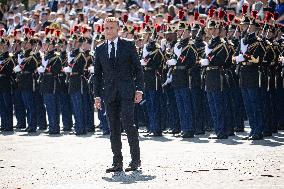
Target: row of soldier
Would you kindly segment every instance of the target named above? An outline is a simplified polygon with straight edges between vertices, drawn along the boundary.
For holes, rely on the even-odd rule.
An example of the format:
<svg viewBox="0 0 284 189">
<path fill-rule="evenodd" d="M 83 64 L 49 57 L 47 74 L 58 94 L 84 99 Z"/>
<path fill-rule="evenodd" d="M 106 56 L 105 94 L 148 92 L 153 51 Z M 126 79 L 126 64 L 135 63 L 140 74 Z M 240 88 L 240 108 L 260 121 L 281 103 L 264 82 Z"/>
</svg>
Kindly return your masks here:
<svg viewBox="0 0 284 189">
<path fill-rule="evenodd" d="M 198 13 L 194 14 L 194 23 L 189 25 L 184 21 L 182 12 L 179 13 L 179 20 L 172 20 L 168 17 L 168 22 L 164 25 L 156 25 L 148 23 L 143 23 L 141 28 L 127 26 L 126 20 L 120 36 L 134 41 L 141 58 L 141 65 L 144 71 L 145 92 L 143 101 L 135 106 L 136 120 L 137 127 L 146 126 L 149 136 L 161 136 L 164 131 L 186 138 L 191 138 L 195 135 L 205 134 L 205 131 L 214 129 L 216 136 L 209 137 L 215 139 L 225 139 L 237 132 L 244 132 L 244 121 L 248 118 L 251 129 L 249 136 L 244 139 L 258 140 L 271 135 L 284 126 L 283 47 L 283 27 L 273 23 L 273 13 L 268 12 L 264 22 L 259 22 L 256 16 L 257 12 L 253 11 L 248 16 L 244 5 L 243 10 L 243 18 L 239 21 L 232 13 L 211 9 L 206 20 L 200 19 Z M 104 42 L 104 36 L 101 30 L 104 26 L 99 26 L 95 35 L 91 36 L 90 28 L 74 26 L 68 37 L 62 33 L 58 24 L 54 23 L 46 29 L 44 35 L 36 34 L 30 29 L 26 28 L 22 31 L 15 31 L 12 36 L 5 36 L 5 31 L 1 30 L 0 83 L 1 130 L 6 131 L 13 131 L 13 109 L 17 120 L 17 128 L 29 132 L 36 132 L 37 128 L 41 130 L 47 130 L 46 113 L 49 127 L 49 134 L 60 134 L 60 114 L 62 114 L 63 131 L 71 131 L 73 124 L 72 114 L 75 120 L 74 129 L 76 134 L 80 135 L 94 131 L 93 78 L 96 46 Z M 107 112 L 99 110 L 99 117 L 103 134 L 109 134 L 106 116 Z"/>
</svg>

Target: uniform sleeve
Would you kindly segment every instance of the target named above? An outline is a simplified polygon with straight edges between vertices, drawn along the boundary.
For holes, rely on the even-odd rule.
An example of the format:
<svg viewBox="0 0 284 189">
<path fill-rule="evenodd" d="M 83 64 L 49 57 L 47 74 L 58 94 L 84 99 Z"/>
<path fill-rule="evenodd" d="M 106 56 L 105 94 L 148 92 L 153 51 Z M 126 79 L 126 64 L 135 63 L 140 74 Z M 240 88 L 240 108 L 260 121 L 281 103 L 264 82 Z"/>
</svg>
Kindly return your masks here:
<svg viewBox="0 0 284 189">
<path fill-rule="evenodd" d="M 209 63 L 209 65 L 216 66 L 223 66 L 225 65 L 227 60 L 228 60 L 229 56 L 227 47 L 224 44 L 222 47 L 215 52 L 210 54 L 208 57 Z"/>
<path fill-rule="evenodd" d="M 138 54 L 136 50 L 135 44 L 131 42 L 129 46 L 129 50 L 131 59 L 131 63 L 133 66 L 133 73 L 135 80 L 136 90 L 139 91 L 144 91 L 144 78 L 141 64 L 140 63 Z"/>
</svg>

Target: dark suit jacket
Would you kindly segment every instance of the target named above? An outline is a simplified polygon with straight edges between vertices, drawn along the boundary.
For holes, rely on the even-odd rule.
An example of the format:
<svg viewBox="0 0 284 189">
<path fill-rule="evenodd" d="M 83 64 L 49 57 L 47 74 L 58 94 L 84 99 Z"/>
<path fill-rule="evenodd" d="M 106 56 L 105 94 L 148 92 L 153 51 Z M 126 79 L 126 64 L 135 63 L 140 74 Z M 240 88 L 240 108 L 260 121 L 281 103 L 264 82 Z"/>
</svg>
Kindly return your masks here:
<svg viewBox="0 0 284 189">
<path fill-rule="evenodd" d="M 107 40 L 102 44 L 96 48 L 96 55 L 94 65 L 94 93 L 95 97 L 102 97 L 107 102 L 113 101 L 118 93 L 121 99 L 134 99 L 135 91 L 144 91 L 144 82 L 142 69 L 136 49 L 134 42 L 119 38 L 118 40 L 117 47 L 115 68 L 114 69 L 112 61 L 110 61 L 108 53 L 108 45 Z"/>
</svg>

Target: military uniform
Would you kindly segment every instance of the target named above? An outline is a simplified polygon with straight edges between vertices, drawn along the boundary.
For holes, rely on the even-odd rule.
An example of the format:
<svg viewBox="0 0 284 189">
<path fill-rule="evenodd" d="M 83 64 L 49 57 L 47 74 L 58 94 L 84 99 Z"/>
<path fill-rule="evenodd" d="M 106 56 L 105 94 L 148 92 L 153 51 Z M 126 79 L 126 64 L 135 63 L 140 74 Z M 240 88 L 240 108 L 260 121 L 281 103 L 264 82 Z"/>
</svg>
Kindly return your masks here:
<svg viewBox="0 0 284 189">
<path fill-rule="evenodd" d="M 12 74 L 15 63 L 12 56 L 11 55 L 10 56 L 8 51 L 7 51 L 0 54 L 0 102 L 1 122 L 1 130 L 4 131 L 13 131 L 13 113 L 12 94 Z"/>
<path fill-rule="evenodd" d="M 160 136 L 162 133 L 162 129 L 160 123 L 161 123 L 160 116 L 160 104 L 161 84 L 160 75 L 159 71 L 161 67 L 163 56 L 160 49 L 157 45 L 155 41 L 152 41 L 147 44 L 145 44 L 143 51 L 143 59 L 141 60 L 141 64 L 143 67 L 144 74 L 145 90 L 145 96 L 147 109 L 147 113 L 149 121 L 149 130 L 155 135 Z"/>
</svg>

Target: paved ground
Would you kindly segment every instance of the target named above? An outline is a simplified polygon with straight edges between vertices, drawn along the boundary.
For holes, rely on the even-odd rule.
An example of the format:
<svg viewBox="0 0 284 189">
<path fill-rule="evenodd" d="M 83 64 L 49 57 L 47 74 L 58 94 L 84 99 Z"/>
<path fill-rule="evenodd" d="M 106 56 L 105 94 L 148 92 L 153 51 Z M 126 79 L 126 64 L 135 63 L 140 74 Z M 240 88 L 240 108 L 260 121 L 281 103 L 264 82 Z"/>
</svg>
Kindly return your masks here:
<svg viewBox="0 0 284 189">
<path fill-rule="evenodd" d="M 168 135 L 156 138 L 146 138 L 140 133 L 142 160 L 142 170 L 131 173 L 106 174 L 105 170 L 112 162 L 109 138 L 97 133 L 81 137 L 62 133 L 62 135 L 54 136 L 49 136 L 45 133 L 38 133 L 34 135 L 28 135 L 24 133 L 18 132 L 14 133 L 0 133 L 0 188 L 17 188 L 54 189 L 117 188 L 199 188 L 280 188 L 284 188 L 284 131 L 262 141 L 243 141 L 239 138 L 247 133 L 243 133 L 227 140 L 207 140 L 208 134 L 192 139 L 185 140 Z M 130 160 L 128 143 L 124 135 L 123 140 L 123 153 L 125 157 L 125 167 Z"/>
</svg>

